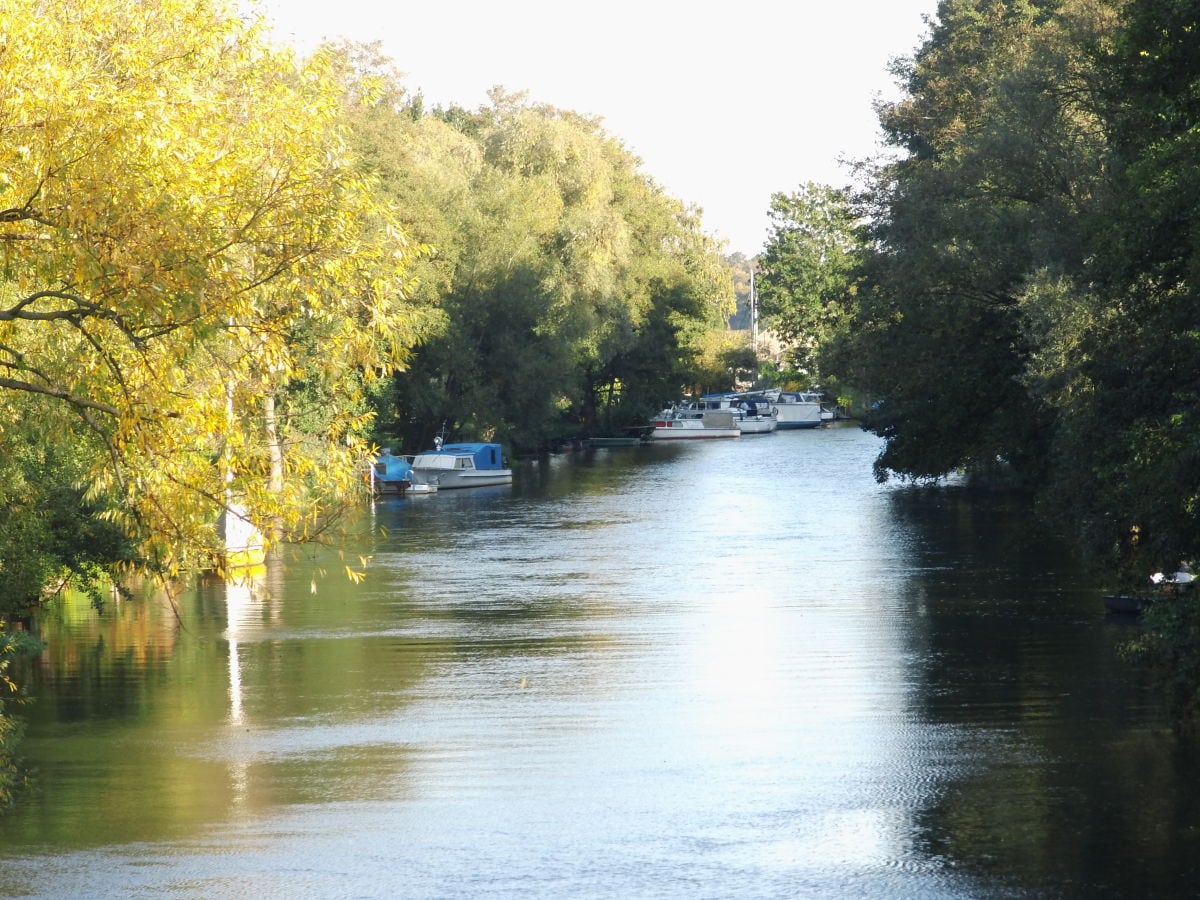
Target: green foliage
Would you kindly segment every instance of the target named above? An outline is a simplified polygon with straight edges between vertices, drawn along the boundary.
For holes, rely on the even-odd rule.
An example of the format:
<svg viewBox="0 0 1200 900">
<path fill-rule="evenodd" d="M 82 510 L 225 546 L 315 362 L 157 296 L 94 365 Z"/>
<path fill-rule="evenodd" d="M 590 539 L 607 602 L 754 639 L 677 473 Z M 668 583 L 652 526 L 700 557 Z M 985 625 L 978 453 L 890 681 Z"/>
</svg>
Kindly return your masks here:
<svg viewBox="0 0 1200 900">
<path fill-rule="evenodd" d="M 873 220 L 872 249 L 864 266 L 859 309 L 847 333 L 823 356 L 830 368 L 877 403 L 864 422 L 887 440 L 879 473 L 931 478 L 952 470 L 1007 473 L 1038 488 L 1041 510 L 1113 584 L 1144 584 L 1148 573 L 1200 557 L 1200 172 L 1194 163 L 1200 154 L 1200 6 L 1162 0 L 1096 1 L 946 0 L 928 39 L 912 61 L 899 67 L 908 95 L 880 110 L 885 133 L 902 155 L 876 169 L 862 201 Z M 1188 594 L 1158 608 L 1142 646 L 1181 707 L 1197 708 L 1196 600 Z"/>
<path fill-rule="evenodd" d="M 1121 26 L 1095 62 L 1109 144 L 1106 182 L 1085 236 L 1093 249 L 1087 265 L 1058 306 L 1052 345 L 1055 364 L 1040 372 L 1040 385 L 1052 384 L 1060 423 L 1055 436 L 1056 475 L 1049 491 L 1058 509 L 1074 508 L 1073 519 L 1082 544 L 1105 563 L 1134 577 L 1195 557 L 1200 548 L 1200 447 L 1195 436 L 1200 403 L 1200 252 L 1197 248 L 1200 181 L 1194 162 L 1200 147 L 1200 62 L 1194 55 L 1198 12 L 1193 6 L 1147 1 L 1127 4 Z"/>
<path fill-rule="evenodd" d="M 1105 149 L 1092 63 L 1094 49 L 1113 26 L 1111 10 L 1086 2 L 1046 3 L 957 0 L 941 4 L 938 23 L 914 60 L 901 68 L 909 94 L 881 110 L 881 122 L 891 143 L 907 153 L 877 169 L 861 205 L 872 221 L 872 251 L 865 263 L 858 310 L 849 328 L 824 353 L 826 368 L 871 401 L 864 423 L 888 440 L 877 471 L 922 479 L 957 470 L 995 472 L 998 468 L 1028 481 L 1042 479 L 1057 409 L 1059 372 L 1047 371 L 1048 352 L 1036 339 L 1053 333 L 1060 343 L 1076 341 L 1063 331 L 1076 319 L 1048 320 L 1060 308 L 1048 305 L 1044 284 L 1085 275 L 1093 207 L 1105 181 L 1101 164 Z"/>
<path fill-rule="evenodd" d="M 1176 722 L 1194 732 L 1200 729 L 1200 648 L 1200 595 L 1189 590 L 1157 597 L 1143 616 L 1145 629 L 1128 642 L 1124 649 L 1125 655 L 1134 662 L 1147 666 L 1157 679 Z"/>
<path fill-rule="evenodd" d="M 108 585 L 115 565 L 134 561 L 134 546 L 121 529 L 103 516 L 103 510 L 85 499 L 84 483 L 94 454 L 86 433 L 77 433 L 73 453 L 69 442 L 46 443 L 41 428 L 31 427 L 36 423 L 45 425 L 55 421 L 54 411 L 48 403 L 36 399 L 13 397 L 7 405 L 8 412 L 28 426 L 10 425 L 4 432 L 6 455 L 0 461 L 0 626 L 28 617 L 44 597 L 47 587 L 69 583 L 97 598 Z M 70 428 L 69 420 L 59 426 Z"/>
<path fill-rule="evenodd" d="M 498 438 L 517 451 L 532 450 L 565 433 L 586 433 L 614 421 L 644 420 L 665 397 L 676 397 L 702 364 L 708 333 L 721 329 L 733 298 L 727 272 L 694 215 L 638 171 L 638 161 L 592 119 L 549 107 L 530 105 L 523 95 L 493 89 L 490 104 L 473 112 L 454 107 L 418 114 L 391 74 L 394 87 L 381 93 L 387 102 L 358 102 L 349 109 L 356 147 L 420 240 L 437 251 L 415 265 L 418 297 L 437 306 L 441 316 L 390 391 L 378 391 L 380 440 L 414 450 L 426 445 L 444 424 L 454 437 Z M 352 85 L 387 68 L 370 54 L 342 49 L 342 74 L 354 99 L 370 93 Z"/>
<path fill-rule="evenodd" d="M 35 653 L 42 649 L 42 644 L 26 632 L 0 631 L 0 809 L 10 806 L 25 783 L 24 777 L 17 754 L 17 747 L 24 732 L 24 723 L 14 716 L 14 709 L 23 701 L 19 687 L 12 680 L 9 673 L 12 662 L 20 657 Z"/>
<path fill-rule="evenodd" d="M 765 251 L 759 261 L 760 270 L 757 285 L 762 324 L 782 340 L 790 368 L 819 379 L 817 356 L 821 347 L 829 345 L 844 329 L 855 308 L 856 280 L 865 243 L 856 215 L 845 191 L 810 183 L 791 194 L 778 193 L 772 196 L 770 210 L 771 227 Z"/>
</svg>

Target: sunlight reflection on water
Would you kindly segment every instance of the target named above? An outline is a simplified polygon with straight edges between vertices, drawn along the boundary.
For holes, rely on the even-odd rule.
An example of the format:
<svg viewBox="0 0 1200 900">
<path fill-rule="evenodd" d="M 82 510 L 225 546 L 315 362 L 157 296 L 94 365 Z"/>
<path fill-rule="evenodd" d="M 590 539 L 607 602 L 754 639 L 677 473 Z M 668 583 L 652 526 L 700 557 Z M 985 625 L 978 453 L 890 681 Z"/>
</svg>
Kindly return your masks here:
<svg viewBox="0 0 1200 900">
<path fill-rule="evenodd" d="M 60 897 L 80 890 L 127 895 L 296 896 L 984 897 L 1009 895 L 1005 882 L 970 876 L 929 846 L 928 819 L 954 788 L 989 758 L 1011 767 L 1043 765 L 1025 734 L 992 727 L 1015 707 L 999 695 L 982 723 L 953 719 L 955 682 L 934 682 L 929 671 L 952 657 L 931 647 L 930 618 L 943 602 L 923 581 L 938 555 L 870 474 L 878 443 L 854 428 L 704 444 L 601 452 L 524 467 L 513 486 L 380 502 L 372 511 L 374 568 L 361 587 L 330 579 L 315 596 L 308 591 L 314 561 L 273 562 L 259 582 L 201 587 L 174 657 L 128 674 L 143 702 L 136 713 L 107 720 L 112 743 L 95 742 L 96 726 L 50 715 L 34 720 L 29 747 L 44 755 L 42 798 L 7 825 L 0 888 Z M 66 663 L 59 682 L 46 673 L 47 701 L 65 711 L 80 703 Z M 1045 637 L 1022 640 L 1023 651 L 1054 654 L 1062 644 Z M 134 747 L 141 777 L 114 775 Z M 1056 695 L 1049 688 L 1039 708 L 1053 721 Z M 987 600 L 976 608 L 1002 616 L 1005 606 Z M 91 774 L 71 764 L 85 754 L 94 763 Z"/>
</svg>

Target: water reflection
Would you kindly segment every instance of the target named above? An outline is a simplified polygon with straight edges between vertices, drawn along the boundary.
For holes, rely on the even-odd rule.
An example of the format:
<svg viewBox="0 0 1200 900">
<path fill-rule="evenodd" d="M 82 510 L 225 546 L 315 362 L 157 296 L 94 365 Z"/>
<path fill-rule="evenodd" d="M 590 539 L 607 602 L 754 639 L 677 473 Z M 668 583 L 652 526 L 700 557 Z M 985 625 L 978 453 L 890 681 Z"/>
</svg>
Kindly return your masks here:
<svg viewBox="0 0 1200 900">
<path fill-rule="evenodd" d="M 917 622 L 912 650 L 923 685 L 914 695 L 926 720 L 957 726 L 962 757 L 969 761 L 917 820 L 926 851 L 953 860 L 961 868 L 1059 896 L 1191 895 L 1194 871 L 1178 840 L 1194 830 L 1176 828 L 1183 819 L 1198 823 L 1192 790 L 1178 791 L 1200 758 L 1165 727 L 1160 705 L 1139 670 L 1123 663 L 1118 652 L 1119 631 L 1105 626 L 1099 590 L 1052 536 L 1035 531 L 1022 498 L 942 488 L 898 491 L 889 498 L 891 514 L 911 539 L 914 574 L 905 591 Z"/>
<path fill-rule="evenodd" d="M 227 625 L 226 630 L 229 664 L 229 727 L 235 730 L 246 726 L 243 695 L 242 665 L 239 653 L 239 640 L 250 631 L 265 597 L 267 569 L 265 565 L 237 570 L 220 583 L 225 595 Z M 231 769 L 232 803 L 240 807 L 246 804 L 250 788 L 249 782 L 251 761 L 245 753 L 238 751 L 237 739 L 234 735 Z"/>
<path fill-rule="evenodd" d="M 265 586 L 266 566 L 259 566 L 252 569 L 244 569 L 233 573 L 232 577 L 222 583 L 225 595 L 227 622 L 226 637 L 228 645 L 229 663 L 230 724 L 235 727 L 244 723 L 242 676 L 238 646 L 240 634 L 249 628 L 256 604 L 260 603 Z"/>
<path fill-rule="evenodd" d="M 1085 579 L 1043 536 L 1031 535 L 1016 502 L 876 485 L 869 470 L 878 443 L 851 428 L 741 442 L 599 451 L 521 465 L 513 486 L 382 501 L 365 513 L 375 565 L 365 585 L 330 576 L 311 592 L 314 570 L 336 567 L 318 552 L 275 560 L 245 583 L 205 582 L 180 599 L 178 619 L 150 602 L 97 618 L 59 611 L 44 624 L 53 649 L 36 671 L 29 749 L 42 763 L 40 795 L 0 826 L 0 891 L 67 895 L 88 884 L 101 893 L 342 896 L 981 897 L 1116 893 L 1143 879 L 1167 896 L 1190 875 L 1188 822 L 1197 799 L 1187 750 L 1164 740 L 1158 708 L 1115 654 L 1115 640 Z M 131 666 L 121 631 L 153 638 Z M 91 698 L 72 712 L 62 696 Z"/>
</svg>

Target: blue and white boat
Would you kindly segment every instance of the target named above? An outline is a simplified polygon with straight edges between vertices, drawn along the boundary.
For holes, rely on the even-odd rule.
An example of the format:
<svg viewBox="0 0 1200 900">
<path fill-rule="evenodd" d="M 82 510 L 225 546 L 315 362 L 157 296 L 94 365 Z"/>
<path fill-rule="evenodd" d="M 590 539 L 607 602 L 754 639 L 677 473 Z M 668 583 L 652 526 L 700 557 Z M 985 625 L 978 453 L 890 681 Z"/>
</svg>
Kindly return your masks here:
<svg viewBox="0 0 1200 900">
<path fill-rule="evenodd" d="M 415 456 L 411 462 L 413 486 L 433 486 L 439 490 L 508 484 L 512 482 L 513 474 L 504 458 L 500 444 L 476 442 L 441 444 L 439 439 L 435 449 L 425 451 Z"/>
<path fill-rule="evenodd" d="M 414 491 L 413 468 L 408 458 L 392 454 L 390 449 L 384 448 L 374 460 L 371 471 L 371 482 L 376 494 L 400 494 Z M 420 492 L 429 492 L 429 487 Z"/>
</svg>

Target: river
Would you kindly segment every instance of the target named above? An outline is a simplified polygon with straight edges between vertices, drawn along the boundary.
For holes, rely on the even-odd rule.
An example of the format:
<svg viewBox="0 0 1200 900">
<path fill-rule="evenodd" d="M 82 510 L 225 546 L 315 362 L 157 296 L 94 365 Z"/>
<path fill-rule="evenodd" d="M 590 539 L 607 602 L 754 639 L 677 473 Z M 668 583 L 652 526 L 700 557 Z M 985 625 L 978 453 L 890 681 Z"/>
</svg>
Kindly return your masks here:
<svg viewBox="0 0 1200 900">
<path fill-rule="evenodd" d="M 53 605 L 36 623 L 48 649 L 20 673 L 32 695 L 23 750 L 34 767 L 32 792 L 0 824 L 0 895 L 36 897 L 356 897 L 935 898 L 1193 896 L 1200 881 L 1200 752 L 1173 734 L 1146 679 L 1118 653 L 1133 624 L 1105 616 L 1098 589 L 1056 544 L 1033 530 L 1020 503 L 955 487 L 915 488 L 873 481 L 877 439 L 851 426 L 716 441 L 583 452 L 518 464 L 515 485 L 383 500 L 366 510 L 347 559 L 371 556 L 367 580 L 353 583 L 332 551 L 290 553 L 242 585 L 205 580 L 178 595 Z"/>
</svg>

